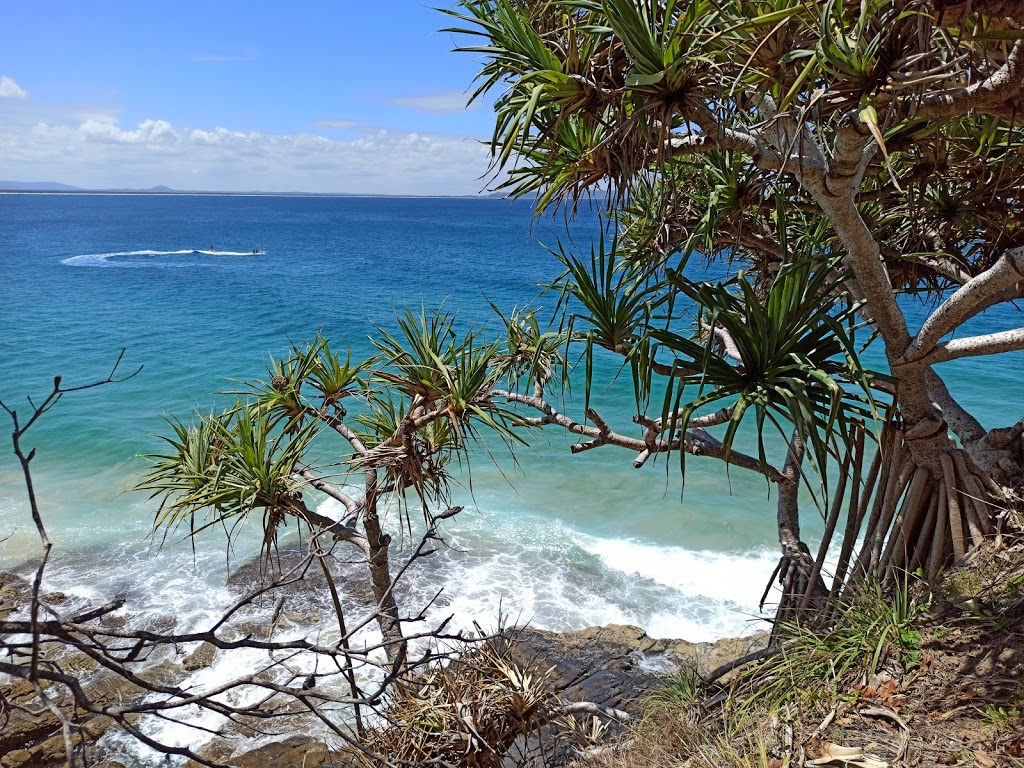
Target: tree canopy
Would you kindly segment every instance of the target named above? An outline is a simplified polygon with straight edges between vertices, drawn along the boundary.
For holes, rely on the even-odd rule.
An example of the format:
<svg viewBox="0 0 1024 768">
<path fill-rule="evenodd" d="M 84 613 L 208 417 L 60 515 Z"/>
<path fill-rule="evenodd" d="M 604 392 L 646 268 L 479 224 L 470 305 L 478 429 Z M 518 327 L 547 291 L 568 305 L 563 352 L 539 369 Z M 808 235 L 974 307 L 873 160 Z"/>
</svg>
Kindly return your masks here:
<svg viewBox="0 0 1024 768">
<path fill-rule="evenodd" d="M 809 458 L 823 472 L 829 452 L 842 471 L 832 477 L 833 505 L 824 511 L 827 544 L 846 505 L 847 530 L 833 595 L 847 573 L 887 579 L 901 569 L 934 571 L 1002 530 L 1022 479 L 1021 442 L 1024 420 L 989 431 L 950 394 L 936 367 L 949 360 L 1024 350 L 1024 328 L 949 340 L 949 334 L 988 308 L 1022 297 L 1024 282 L 1021 176 L 1024 142 L 1018 114 L 1024 103 L 1024 11 L 1019 3 L 928 0 L 464 0 L 449 14 L 458 20 L 450 31 L 473 38 L 461 49 L 482 57 L 474 99 L 493 98 L 496 120 L 491 145 L 498 187 L 513 196 L 536 196 L 539 211 L 561 208 L 573 216 L 586 196 L 598 200 L 617 230 L 614 248 L 591 260 L 569 257 L 566 288 L 583 307 L 574 313 L 588 344 L 606 347 L 630 360 L 641 412 L 654 375 L 667 379 L 670 393 L 658 419 L 639 413 L 647 444 L 698 452 L 686 441 L 709 423 L 728 424 L 723 442 L 728 454 L 737 422 L 752 411 L 760 435 L 769 423 L 791 432 L 786 466 L 771 469 L 762 452 L 758 468 L 778 483 L 783 580 L 794 578 L 804 607 L 826 588 L 818 581 L 825 547 L 812 559 L 800 539 L 795 485 Z M 858 325 L 880 339 L 890 369 L 874 375 L 859 364 L 854 338 Z M 684 271 L 691 258 L 731 265 L 733 280 L 712 286 Z M 904 310 L 915 295 L 932 308 L 922 328 L 913 333 Z M 880 444 L 873 465 L 865 464 L 857 425 L 865 421 Z M 695 305 L 689 332 L 678 331 L 686 301 Z M 719 416 L 700 412 L 709 405 L 726 405 Z M 858 555 L 851 551 L 858 536 L 866 541 Z"/>
</svg>

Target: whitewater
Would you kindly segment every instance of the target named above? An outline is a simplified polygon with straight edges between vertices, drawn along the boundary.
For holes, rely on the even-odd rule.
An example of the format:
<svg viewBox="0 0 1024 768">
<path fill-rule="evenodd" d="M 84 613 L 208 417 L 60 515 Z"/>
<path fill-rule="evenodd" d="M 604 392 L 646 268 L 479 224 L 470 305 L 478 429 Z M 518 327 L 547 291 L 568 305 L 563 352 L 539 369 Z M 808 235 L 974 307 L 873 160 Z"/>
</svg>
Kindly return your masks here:
<svg viewBox="0 0 1024 768">
<path fill-rule="evenodd" d="M 0 197 L 0 401 L 24 409 L 26 396 L 43 397 L 57 374 L 69 385 L 103 378 L 123 347 L 125 369 L 143 368 L 132 380 L 64 398 L 29 435 L 38 457 L 33 466 L 42 512 L 56 549 L 45 588 L 95 600 L 123 594 L 138 627 L 171 616 L 182 631 L 205 626 L 242 588 L 229 575 L 258 553 L 259 522 L 242 531 L 229 555 L 216 530 L 193 544 L 180 533 L 152 535 L 155 501 L 132 489 L 146 467 L 143 455 L 159 450 L 164 418 L 229 404 L 225 392 L 264 373 L 266 361 L 321 331 L 338 349 L 350 344 L 355 357 L 368 354 L 375 329 L 392 328 L 395 308 L 443 305 L 459 312 L 459 323 L 497 329 L 490 301 L 506 312 L 532 302 L 546 320 L 557 300 L 539 289 L 561 271 L 546 247 L 566 238 L 557 221 L 532 219 L 530 205 L 489 199 L 94 196 L 32 194 Z M 501 615 L 556 631 L 614 622 L 639 625 L 655 637 L 704 641 L 760 630 L 758 601 L 777 561 L 773 501 L 765 480 L 710 460 L 689 459 L 684 490 L 676 461 L 631 469 L 632 456 L 611 447 L 570 456 L 571 435 L 550 431 L 530 435 L 530 445 L 509 458 L 498 440 L 475 452 L 472 469 L 454 490 L 452 502 L 467 509 L 443 527 L 447 546 L 409 575 L 408 598 L 415 603 L 443 591 L 429 618 L 453 617 L 454 627 L 493 626 Z M 26 573 L 40 556 L 20 473 L 10 450 L 0 444 L 0 568 Z M 1000 401 L 1023 394 L 1019 355 L 988 362 L 983 388 L 970 361 L 946 369 L 951 389 L 988 424 L 1000 424 Z M 628 381 L 595 388 L 595 406 L 613 423 L 627 429 L 635 409 Z M 221 659 L 195 683 L 224 678 L 247 664 L 238 657 Z M 571 247 L 586 251 L 597 234 L 589 222 L 573 228 Z M 988 330 L 1001 330 L 1018 321 L 1007 314 L 982 319 Z M 618 362 L 609 359 L 596 372 L 604 383 L 614 380 Z M 560 404 L 569 415 L 582 416 L 579 401 Z M 320 512 L 337 514 L 333 501 L 319 499 Z M 807 537 L 815 539 L 814 513 L 807 516 Z M 281 546 L 298 545 L 293 533 Z"/>
</svg>

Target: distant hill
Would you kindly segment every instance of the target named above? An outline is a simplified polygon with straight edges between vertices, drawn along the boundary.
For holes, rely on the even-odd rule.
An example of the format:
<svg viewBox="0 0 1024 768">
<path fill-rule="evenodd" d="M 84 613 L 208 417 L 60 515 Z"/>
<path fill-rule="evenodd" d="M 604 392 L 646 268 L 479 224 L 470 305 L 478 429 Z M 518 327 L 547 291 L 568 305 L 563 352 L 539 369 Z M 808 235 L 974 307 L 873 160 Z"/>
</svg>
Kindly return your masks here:
<svg viewBox="0 0 1024 768">
<path fill-rule="evenodd" d="M 423 195 L 399 195 L 354 193 L 348 192 L 322 193 L 307 193 L 296 191 L 287 192 L 241 191 L 181 190 L 159 185 L 146 189 L 140 188 L 83 188 L 56 182 L 25 182 L 0 180 L 0 192 L 54 192 L 106 194 L 114 193 L 119 194 L 224 195 L 298 196 L 335 197 L 424 197 Z M 484 195 L 426 195 L 425 197 L 450 197 L 480 199 L 495 198 L 503 198 L 505 193 L 496 192 Z"/>
<path fill-rule="evenodd" d="M 83 188 L 56 182 L 34 182 L 0 181 L 0 191 L 26 191 L 49 192 L 113 192 L 136 193 L 172 193 L 178 191 L 164 185 L 158 185 L 148 189 L 132 188 L 113 188 L 99 189 Z"/>
<path fill-rule="evenodd" d="M 0 190 L 5 191 L 82 191 L 81 188 L 56 182 L 28 182 L 6 181 L 0 181 Z"/>
</svg>

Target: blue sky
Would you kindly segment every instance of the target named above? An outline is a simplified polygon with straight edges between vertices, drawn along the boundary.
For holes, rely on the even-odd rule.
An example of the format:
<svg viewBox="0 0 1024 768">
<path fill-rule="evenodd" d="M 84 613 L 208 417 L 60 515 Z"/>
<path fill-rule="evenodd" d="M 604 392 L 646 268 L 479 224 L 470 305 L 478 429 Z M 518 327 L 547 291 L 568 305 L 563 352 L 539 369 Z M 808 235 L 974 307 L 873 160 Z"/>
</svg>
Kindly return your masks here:
<svg viewBox="0 0 1024 768">
<path fill-rule="evenodd" d="M 182 189 L 439 194 L 471 194 L 481 191 L 488 156 L 478 139 L 489 137 L 494 117 L 488 105 L 466 110 L 466 93 L 479 65 L 472 55 L 452 53 L 453 36 L 437 31 L 455 21 L 415 0 L 368 1 L 340 0 L 217 2 L 30 1 L 8 4 L 0 31 L 0 180 L 57 181 L 83 187 L 149 187 L 160 184 Z"/>
</svg>

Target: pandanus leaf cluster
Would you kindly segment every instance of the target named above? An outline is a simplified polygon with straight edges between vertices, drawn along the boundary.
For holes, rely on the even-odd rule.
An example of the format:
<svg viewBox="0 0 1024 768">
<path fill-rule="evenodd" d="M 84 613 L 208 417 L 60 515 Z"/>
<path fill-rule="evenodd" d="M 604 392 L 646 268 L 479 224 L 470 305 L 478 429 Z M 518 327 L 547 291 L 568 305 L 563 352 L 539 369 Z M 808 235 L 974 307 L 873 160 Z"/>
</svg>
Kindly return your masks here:
<svg viewBox="0 0 1024 768">
<path fill-rule="evenodd" d="M 744 422 L 753 420 L 761 462 L 770 467 L 765 451 L 766 426 L 778 431 L 785 442 L 794 430 L 812 446 L 815 465 L 822 471 L 847 436 L 851 421 L 877 418 L 878 387 L 888 379 L 862 366 L 856 333 L 864 326 L 857 316 L 858 306 L 843 286 L 848 275 L 838 258 L 820 254 L 820 239 L 804 235 L 790 242 L 784 224 L 781 246 L 790 256 L 768 285 L 742 270 L 720 281 L 692 278 L 684 268 L 685 260 L 674 268 L 654 266 L 619 252 L 617 239 L 601 240 L 587 258 L 560 251 L 558 256 L 567 269 L 557 284 L 575 343 L 582 344 L 588 409 L 597 348 L 619 354 L 630 365 L 639 412 L 656 410 L 667 435 L 683 434 L 692 418 L 718 408 L 729 408 L 722 443 L 730 452 Z M 685 469 L 685 451 L 679 451 L 680 462 Z M 787 214 L 780 208 L 777 215 L 784 220 Z"/>
<path fill-rule="evenodd" d="M 410 490 L 424 506 L 447 499 L 452 458 L 465 458 L 470 445 L 490 432 L 511 445 L 524 441 L 516 427 L 526 423 L 520 415 L 490 395 L 496 383 L 530 356 L 527 365 L 551 367 L 551 344 L 535 332 L 533 352 L 520 348 L 513 364 L 502 341 L 483 342 L 480 330 L 462 329 L 454 313 L 418 311 L 398 313 L 395 331 L 380 329 L 373 342 L 377 354 L 355 361 L 351 350 L 336 351 L 324 335 L 292 348 L 282 359 L 269 359 L 265 376 L 229 392 L 236 400 L 224 412 L 196 413 L 191 420 L 168 419 L 168 434 L 160 436 L 170 449 L 151 455 L 148 473 L 140 486 L 161 500 L 155 525 L 170 530 L 187 521 L 192 531 L 239 520 L 259 509 L 269 530 L 292 518 L 310 519 L 302 494 L 313 478 L 355 486 L 367 483 L 365 472 L 384 474 L 370 483 L 374 493 L 394 492 L 402 501 Z M 539 331 L 533 318 L 520 316 L 519 342 L 526 340 L 529 330 Z"/>
</svg>

